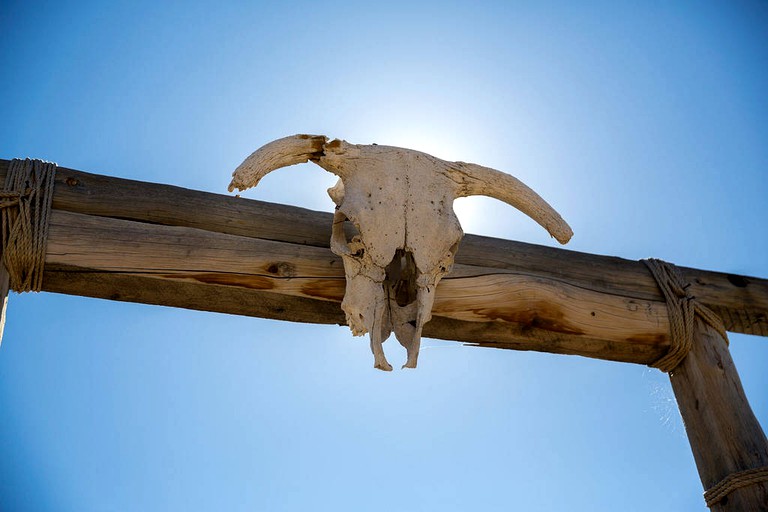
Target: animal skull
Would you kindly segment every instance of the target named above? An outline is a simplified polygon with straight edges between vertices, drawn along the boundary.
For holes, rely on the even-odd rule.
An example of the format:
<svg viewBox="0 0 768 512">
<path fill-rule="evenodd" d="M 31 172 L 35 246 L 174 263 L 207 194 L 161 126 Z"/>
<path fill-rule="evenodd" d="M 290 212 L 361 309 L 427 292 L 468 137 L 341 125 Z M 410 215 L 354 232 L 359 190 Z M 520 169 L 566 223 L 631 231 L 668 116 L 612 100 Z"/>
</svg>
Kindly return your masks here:
<svg viewBox="0 0 768 512">
<path fill-rule="evenodd" d="M 234 172 L 228 191 L 247 189 L 254 186 L 268 173 L 281 167 L 311 161 L 341 178 L 328 192 L 336 205 L 330 247 L 343 261 L 346 277 L 346 290 L 342 305 L 348 324 L 355 336 L 369 333 L 376 368 L 388 371 L 392 369 L 383 352 L 382 344 L 393 330 L 398 341 L 407 349 L 407 361 L 403 367 L 416 368 L 423 325 L 430 321 L 437 283 L 450 271 L 463 232 L 453 209 L 454 198 L 482 194 L 501 200 L 519 209 L 537 222 L 562 244 L 573 236 L 570 227 L 538 194 L 510 175 L 471 163 L 445 161 L 418 151 L 388 146 L 352 144 L 318 135 L 296 135 L 271 142 L 255 151 Z M 344 225 L 348 219 L 359 232 L 349 240 L 345 236 Z"/>
</svg>

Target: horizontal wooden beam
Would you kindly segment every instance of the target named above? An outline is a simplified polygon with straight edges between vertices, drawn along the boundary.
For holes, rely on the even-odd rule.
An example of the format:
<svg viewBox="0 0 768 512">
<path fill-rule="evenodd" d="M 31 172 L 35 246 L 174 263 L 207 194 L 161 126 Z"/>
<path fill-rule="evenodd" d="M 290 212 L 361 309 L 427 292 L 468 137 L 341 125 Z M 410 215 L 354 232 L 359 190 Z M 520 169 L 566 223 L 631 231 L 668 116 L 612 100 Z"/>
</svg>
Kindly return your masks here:
<svg viewBox="0 0 768 512">
<path fill-rule="evenodd" d="M 48 291 L 307 322 L 344 323 L 339 305 L 344 285 L 341 263 L 328 249 L 332 215 L 305 209 L 58 168 L 44 284 Z M 665 310 L 660 292 L 645 266 L 640 262 L 467 234 L 458 252 L 456 270 L 439 285 L 434 318 L 424 332 L 428 336 L 502 348 L 546 351 L 648 364 L 662 354 L 668 345 Z M 723 317 L 729 331 L 768 335 L 768 281 L 764 279 L 682 268 L 697 297 Z M 6 176 L 8 161 L 0 159 L 0 180 Z"/>
<path fill-rule="evenodd" d="M 341 261 L 327 248 L 252 238 L 178 226 L 167 226 L 54 210 L 51 215 L 43 290 L 297 321 L 321 323 L 344 323 L 339 304 L 344 296 L 345 279 Z M 497 347 L 581 355 L 646 364 L 663 355 L 669 343 L 666 307 L 662 302 L 641 300 L 592 291 L 555 280 L 505 270 L 458 264 L 438 287 L 432 319 L 426 330 L 427 336 Z"/>
</svg>

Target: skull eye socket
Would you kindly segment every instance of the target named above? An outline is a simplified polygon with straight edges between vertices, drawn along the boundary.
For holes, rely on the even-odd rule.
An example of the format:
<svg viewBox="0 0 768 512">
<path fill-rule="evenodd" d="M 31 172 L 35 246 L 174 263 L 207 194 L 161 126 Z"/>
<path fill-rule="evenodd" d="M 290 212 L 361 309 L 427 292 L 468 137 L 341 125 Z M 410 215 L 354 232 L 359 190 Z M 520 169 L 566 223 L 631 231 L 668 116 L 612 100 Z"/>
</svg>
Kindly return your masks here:
<svg viewBox="0 0 768 512">
<path fill-rule="evenodd" d="M 362 259 L 365 254 L 366 246 L 359 231 L 356 227 L 342 211 L 337 207 L 334 217 L 331 240 L 331 249 L 335 254 L 347 256 L 357 259 Z"/>
<path fill-rule="evenodd" d="M 365 253 L 365 246 L 361 239 L 359 235 L 355 235 L 349 242 L 348 240 L 348 245 L 351 255 L 355 257 L 362 258 Z"/>
<path fill-rule="evenodd" d="M 344 233 L 344 237 L 348 247 L 350 255 L 354 257 L 361 258 L 365 255 L 365 246 L 360 233 L 356 226 L 348 218 L 344 218 L 342 228 Z"/>
</svg>

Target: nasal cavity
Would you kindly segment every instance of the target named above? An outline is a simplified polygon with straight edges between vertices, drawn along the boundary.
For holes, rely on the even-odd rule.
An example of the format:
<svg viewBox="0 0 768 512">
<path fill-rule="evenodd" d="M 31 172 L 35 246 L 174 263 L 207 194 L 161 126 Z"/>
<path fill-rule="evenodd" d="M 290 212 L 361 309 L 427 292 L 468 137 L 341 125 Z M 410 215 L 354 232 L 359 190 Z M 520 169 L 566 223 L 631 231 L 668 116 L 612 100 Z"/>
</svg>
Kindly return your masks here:
<svg viewBox="0 0 768 512">
<path fill-rule="evenodd" d="M 402 307 L 412 303 L 417 299 L 417 289 L 416 282 L 418 271 L 412 253 L 403 249 L 398 249 L 389 265 L 386 268 L 386 283 L 390 298 L 394 298 L 397 304 Z"/>
</svg>

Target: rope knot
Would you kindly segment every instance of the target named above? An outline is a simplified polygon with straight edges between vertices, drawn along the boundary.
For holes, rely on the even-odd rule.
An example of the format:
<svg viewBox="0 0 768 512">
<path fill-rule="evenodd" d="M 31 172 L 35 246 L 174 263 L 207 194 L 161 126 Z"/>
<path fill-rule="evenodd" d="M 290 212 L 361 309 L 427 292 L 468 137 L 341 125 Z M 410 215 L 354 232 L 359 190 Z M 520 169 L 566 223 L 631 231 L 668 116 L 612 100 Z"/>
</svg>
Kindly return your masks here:
<svg viewBox="0 0 768 512">
<path fill-rule="evenodd" d="M 2 235 L 2 263 L 8 272 L 11 289 L 18 292 L 37 291 L 41 289 L 49 220 L 53 193 L 56 164 L 32 159 L 15 159 L 10 163 L 3 190 L 0 191 L 0 235 Z"/>
<path fill-rule="evenodd" d="M 695 319 L 697 315 L 704 321 L 715 329 L 728 344 L 727 334 L 721 319 L 710 309 L 698 301 L 690 292 L 691 283 L 685 282 L 681 272 L 678 267 L 662 260 L 650 258 L 642 260 L 650 270 L 660 289 L 666 301 L 669 318 L 671 339 L 671 346 L 666 354 L 650 365 L 667 373 L 673 371 L 683 360 L 691 349 L 693 342 Z"/>
</svg>

